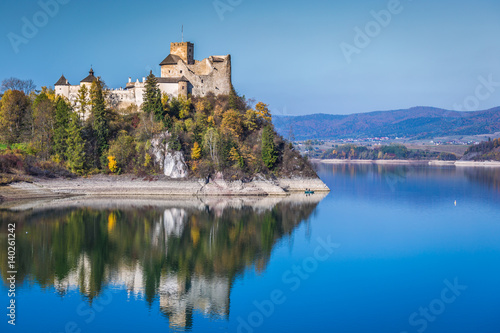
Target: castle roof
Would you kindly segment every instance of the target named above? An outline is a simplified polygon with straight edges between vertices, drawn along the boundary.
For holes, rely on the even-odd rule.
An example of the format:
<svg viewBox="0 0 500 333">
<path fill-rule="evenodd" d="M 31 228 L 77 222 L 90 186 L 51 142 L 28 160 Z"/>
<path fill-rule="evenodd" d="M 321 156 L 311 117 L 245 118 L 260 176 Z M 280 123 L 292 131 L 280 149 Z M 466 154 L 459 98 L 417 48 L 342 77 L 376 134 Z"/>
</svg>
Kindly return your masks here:
<svg viewBox="0 0 500 333">
<path fill-rule="evenodd" d="M 182 81 L 189 82 L 186 77 L 182 76 L 183 77 L 158 77 L 156 78 L 158 83 L 177 83 Z"/>
<path fill-rule="evenodd" d="M 176 65 L 181 58 L 180 57 L 176 55 L 171 54 L 165 58 L 160 64 L 160 66 L 167 65 Z"/>
<path fill-rule="evenodd" d="M 94 76 L 94 72 L 92 68 L 91 68 L 89 72 L 89 75 L 87 77 L 80 81 L 80 82 L 87 83 L 91 83 L 95 80 L 98 79 Z"/>
<path fill-rule="evenodd" d="M 63 74 L 60 79 L 53 85 L 55 86 L 59 86 L 70 85 L 68 81 L 64 76 Z"/>
</svg>

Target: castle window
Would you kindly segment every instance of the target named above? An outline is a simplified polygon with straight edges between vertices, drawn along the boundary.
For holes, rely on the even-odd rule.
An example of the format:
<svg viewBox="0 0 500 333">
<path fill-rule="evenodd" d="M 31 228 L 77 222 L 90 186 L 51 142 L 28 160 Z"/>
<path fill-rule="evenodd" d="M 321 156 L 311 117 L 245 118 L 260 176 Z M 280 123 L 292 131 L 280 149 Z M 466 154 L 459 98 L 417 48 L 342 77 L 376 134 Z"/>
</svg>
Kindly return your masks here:
<svg viewBox="0 0 500 333">
<path fill-rule="evenodd" d="M 202 78 L 201 83 L 204 83 L 204 80 Z"/>
<path fill-rule="evenodd" d="M 183 91 L 185 87 L 183 85 L 182 89 Z"/>
<path fill-rule="evenodd" d="M 181 69 L 180 71 L 181 75 L 183 71 Z"/>
</svg>

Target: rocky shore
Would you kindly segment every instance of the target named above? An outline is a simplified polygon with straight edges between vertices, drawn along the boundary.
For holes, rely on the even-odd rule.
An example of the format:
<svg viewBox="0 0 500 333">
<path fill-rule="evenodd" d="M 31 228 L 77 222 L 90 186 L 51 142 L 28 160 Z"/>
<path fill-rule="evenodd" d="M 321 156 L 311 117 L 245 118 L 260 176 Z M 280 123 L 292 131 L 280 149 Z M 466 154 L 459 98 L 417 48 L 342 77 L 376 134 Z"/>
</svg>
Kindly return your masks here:
<svg viewBox="0 0 500 333">
<path fill-rule="evenodd" d="M 239 181 L 211 180 L 207 183 L 203 180 L 173 180 L 160 178 L 138 178 L 130 176 L 106 176 L 100 175 L 88 178 L 66 179 L 35 179 L 30 183 L 16 183 L 0 188 L 0 199 L 4 201 L 21 200 L 75 196 L 136 197 L 134 196 L 178 197 L 247 196 L 288 196 L 292 193 L 303 192 L 308 189 L 318 192 L 330 192 L 329 188 L 318 178 L 310 179 L 301 179 L 303 178 L 269 180 L 263 179 L 246 182 Z"/>
</svg>

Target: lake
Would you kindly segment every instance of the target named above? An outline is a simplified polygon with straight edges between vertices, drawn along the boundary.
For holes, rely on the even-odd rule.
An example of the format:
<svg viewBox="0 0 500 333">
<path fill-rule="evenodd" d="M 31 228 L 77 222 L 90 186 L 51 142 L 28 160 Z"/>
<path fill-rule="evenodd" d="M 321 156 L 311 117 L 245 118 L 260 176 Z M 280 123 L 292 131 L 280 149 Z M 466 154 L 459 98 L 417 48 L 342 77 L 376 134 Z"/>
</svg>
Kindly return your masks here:
<svg viewBox="0 0 500 333">
<path fill-rule="evenodd" d="M 2 313 L 1 332 L 184 332 L 434 332 L 500 332 L 500 169 L 472 168 L 341 164 L 337 165 L 318 165 L 318 174 L 332 191 L 326 196 L 300 194 L 292 198 L 171 200 L 145 199 L 70 199 L 24 204 L 17 211 L 1 210 L 0 260 Z M 16 223 L 16 298 L 8 297 L 8 226 Z M 16 299 L 16 327 L 7 324 L 10 299 Z"/>
</svg>

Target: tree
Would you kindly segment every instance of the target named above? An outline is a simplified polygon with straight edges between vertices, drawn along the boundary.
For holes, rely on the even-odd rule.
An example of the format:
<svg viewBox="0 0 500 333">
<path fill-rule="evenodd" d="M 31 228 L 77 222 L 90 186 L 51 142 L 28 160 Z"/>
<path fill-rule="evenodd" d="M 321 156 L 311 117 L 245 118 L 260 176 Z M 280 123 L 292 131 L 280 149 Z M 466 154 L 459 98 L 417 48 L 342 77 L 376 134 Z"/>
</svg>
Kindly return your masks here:
<svg viewBox="0 0 500 333">
<path fill-rule="evenodd" d="M 275 146 L 274 139 L 274 133 L 272 127 L 269 125 L 263 129 L 262 138 L 262 159 L 265 165 L 271 170 L 275 167 L 278 159 L 278 153 Z"/>
<path fill-rule="evenodd" d="M 191 150 L 191 159 L 193 160 L 197 160 L 201 158 L 201 148 L 198 143 L 199 142 L 195 142 L 192 149 Z"/>
<path fill-rule="evenodd" d="M 4 92 L 8 90 L 16 90 L 24 92 L 25 95 L 28 95 L 36 89 L 36 85 L 34 84 L 33 80 L 22 80 L 14 77 L 10 77 L 12 78 L 4 79 L 2 82 L 0 86 L 0 91 Z"/>
<path fill-rule="evenodd" d="M 81 119 L 84 119 L 87 112 L 87 107 L 89 103 L 88 98 L 88 90 L 85 84 L 80 87 L 80 88 L 78 92 L 77 99 L 77 104 L 79 107 L 78 111 Z"/>
<path fill-rule="evenodd" d="M 243 130 L 243 123 L 241 118 L 239 112 L 231 109 L 227 111 L 223 114 L 223 118 L 221 124 L 221 132 L 227 135 L 231 135 L 238 139 L 239 139 L 242 134 Z"/>
<path fill-rule="evenodd" d="M 84 146 L 84 142 L 82 138 L 81 133 L 80 119 L 78 114 L 73 111 L 70 115 L 70 120 L 67 128 L 66 145 L 66 157 L 68 164 L 69 168 L 74 172 L 79 174 L 83 174 L 84 170 L 85 155 Z"/>
<path fill-rule="evenodd" d="M 257 113 L 261 119 L 262 119 L 265 124 L 270 124 L 272 121 L 272 116 L 268 108 L 268 105 L 265 104 L 261 102 L 260 102 L 256 105 L 256 109 Z"/>
<path fill-rule="evenodd" d="M 40 93 L 33 102 L 33 143 L 37 152 L 39 157 L 46 160 L 50 157 L 52 149 L 54 127 L 55 109 L 53 103 L 45 93 Z"/>
<path fill-rule="evenodd" d="M 92 129 L 93 129 L 96 142 L 96 151 L 97 155 L 95 161 L 98 167 L 100 165 L 100 159 L 108 148 L 108 142 L 110 133 L 109 124 L 109 115 L 106 109 L 103 87 L 104 83 L 100 80 L 94 80 L 91 86 L 90 94 L 91 100 L 93 123 Z"/>
<path fill-rule="evenodd" d="M 23 142 L 27 141 L 31 134 L 32 122 L 32 111 L 30 99 L 22 91 L 14 90 L 7 90 L 5 93 L 1 101 L 0 112 L 0 139 L 8 144 Z"/>
<path fill-rule="evenodd" d="M 215 129 L 213 128 L 209 128 L 205 133 L 203 141 L 205 150 L 208 151 L 210 157 L 213 163 L 217 166 L 219 165 L 219 142 L 220 140 L 219 135 Z"/>
<path fill-rule="evenodd" d="M 130 170 L 128 168 L 132 163 L 136 154 L 136 143 L 133 137 L 128 134 L 125 130 L 119 131 L 119 133 L 117 138 L 110 143 L 110 147 L 107 153 L 109 161 L 109 156 L 114 157 L 117 167 L 126 172 L 128 171 L 132 171 L 132 167 Z M 113 173 L 114 171 L 110 169 Z"/>
<path fill-rule="evenodd" d="M 158 85 L 158 82 L 154 74 L 150 70 L 150 73 L 146 79 L 145 88 L 143 95 L 144 100 L 142 105 L 142 109 L 145 113 L 154 115 L 155 121 L 162 121 L 164 114 L 163 110 L 162 97 L 161 92 Z"/>
<path fill-rule="evenodd" d="M 70 120 L 72 111 L 70 106 L 62 97 L 58 97 L 56 101 L 55 112 L 54 133 L 53 138 L 54 144 L 53 149 L 55 154 L 61 157 L 65 157 L 66 147 L 66 143 L 68 134 L 67 130 Z"/>
</svg>

